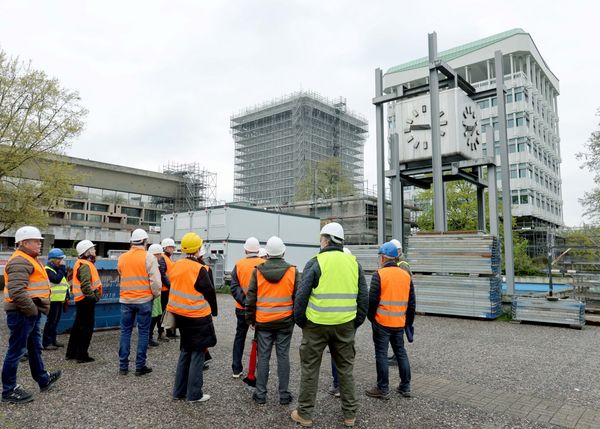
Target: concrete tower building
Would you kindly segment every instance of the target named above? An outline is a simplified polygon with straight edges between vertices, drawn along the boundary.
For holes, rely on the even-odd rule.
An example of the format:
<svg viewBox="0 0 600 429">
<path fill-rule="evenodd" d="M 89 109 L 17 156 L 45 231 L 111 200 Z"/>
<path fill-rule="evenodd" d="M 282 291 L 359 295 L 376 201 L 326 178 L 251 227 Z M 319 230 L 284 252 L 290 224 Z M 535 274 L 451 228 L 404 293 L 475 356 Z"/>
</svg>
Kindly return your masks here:
<svg viewBox="0 0 600 429">
<path fill-rule="evenodd" d="M 231 130 L 235 143 L 235 161 L 234 200 L 262 204 L 286 204 L 294 201 L 298 183 L 308 174 L 318 161 L 331 158 L 338 158 L 343 170 L 350 179 L 354 187 L 363 190 L 363 148 L 367 133 L 367 120 L 347 110 L 345 98 L 331 101 L 313 92 L 302 91 L 249 108 L 231 117 Z"/>
</svg>

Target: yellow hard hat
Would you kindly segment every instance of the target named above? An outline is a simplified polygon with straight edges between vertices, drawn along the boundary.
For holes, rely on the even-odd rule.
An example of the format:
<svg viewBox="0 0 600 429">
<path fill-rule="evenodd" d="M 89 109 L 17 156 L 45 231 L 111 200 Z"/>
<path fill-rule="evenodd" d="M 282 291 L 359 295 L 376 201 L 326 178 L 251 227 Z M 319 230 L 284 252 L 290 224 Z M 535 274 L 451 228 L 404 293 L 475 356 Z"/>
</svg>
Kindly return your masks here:
<svg viewBox="0 0 600 429">
<path fill-rule="evenodd" d="M 184 235 L 181 240 L 181 249 L 183 253 L 190 254 L 194 254 L 199 250 L 202 245 L 203 241 L 199 235 L 193 232 L 189 232 Z"/>
</svg>

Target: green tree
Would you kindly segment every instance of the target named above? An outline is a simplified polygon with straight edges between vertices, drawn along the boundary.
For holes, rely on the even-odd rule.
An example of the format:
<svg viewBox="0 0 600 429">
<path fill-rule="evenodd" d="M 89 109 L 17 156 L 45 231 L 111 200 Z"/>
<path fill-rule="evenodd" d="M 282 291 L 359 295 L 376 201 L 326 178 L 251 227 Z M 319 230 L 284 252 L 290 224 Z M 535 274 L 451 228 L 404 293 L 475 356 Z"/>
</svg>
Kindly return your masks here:
<svg viewBox="0 0 600 429">
<path fill-rule="evenodd" d="M 600 129 L 593 132 L 584 147 L 585 151 L 575 154 L 578 160 L 583 161 L 580 168 L 588 170 L 594 174 L 594 181 L 596 185 L 600 185 Z M 600 186 L 596 186 L 590 192 L 585 192 L 583 198 L 579 199 L 584 209 L 584 214 L 592 223 L 596 224 L 600 223 Z M 600 108 L 595 115 L 600 116 Z M 598 126 L 600 127 L 600 122 Z"/>
<path fill-rule="evenodd" d="M 42 71 L 33 69 L 29 63 L 24 63 L 17 58 L 9 59 L 4 52 L 0 49 L 0 159 L 0 234 L 18 224 L 24 223 L 43 226 L 48 222 L 45 210 L 53 204 L 59 197 L 67 195 L 71 189 L 70 170 L 58 157 L 70 144 L 71 140 L 81 132 L 87 110 L 81 106 L 79 93 L 62 88 L 57 79 L 50 78 Z"/>
<path fill-rule="evenodd" d="M 348 174 L 344 169 L 339 158 L 334 157 L 321 160 L 311 167 L 305 176 L 297 184 L 295 197 L 296 201 L 301 201 L 331 198 L 350 195 L 354 194 L 354 188 L 351 180 Z"/>
</svg>

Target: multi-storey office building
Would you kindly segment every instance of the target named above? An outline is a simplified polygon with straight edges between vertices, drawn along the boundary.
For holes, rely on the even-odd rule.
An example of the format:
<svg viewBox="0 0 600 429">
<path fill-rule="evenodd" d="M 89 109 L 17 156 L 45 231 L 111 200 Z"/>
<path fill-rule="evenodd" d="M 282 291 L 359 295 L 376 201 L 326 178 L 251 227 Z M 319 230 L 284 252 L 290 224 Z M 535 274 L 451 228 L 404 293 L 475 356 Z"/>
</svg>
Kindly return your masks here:
<svg viewBox="0 0 600 429">
<path fill-rule="evenodd" d="M 478 90 L 494 88 L 496 83 L 494 53 L 498 50 L 502 51 L 504 63 L 504 80 L 507 92 L 506 105 L 512 202 L 512 214 L 517 217 L 519 228 L 550 228 L 563 224 L 563 207 L 560 170 L 561 161 L 557 99 L 559 92 L 559 82 L 541 55 L 530 35 L 520 28 L 505 32 L 438 53 L 440 57 Z M 390 92 L 394 87 L 405 84 L 411 87 L 428 83 L 428 58 L 422 58 L 391 68 L 384 76 L 385 91 Z M 495 155 L 499 166 L 499 141 L 497 103 L 496 96 L 479 101 L 485 155 Z M 390 132 L 401 132 L 392 119 L 396 106 L 392 104 L 389 109 Z M 484 141 L 486 127 L 494 127 L 494 143 Z M 412 196 L 409 189 L 407 195 Z"/>
<path fill-rule="evenodd" d="M 253 107 L 231 117 L 231 130 L 235 143 L 235 158 L 234 201 L 240 201 L 261 204 L 286 204 L 294 201 L 298 183 L 308 174 L 318 161 L 331 158 L 339 159 L 343 170 L 353 183 L 354 187 L 362 189 L 363 183 L 363 148 L 367 133 L 367 120 L 347 110 L 345 99 L 331 101 L 315 93 L 303 91 Z"/>
</svg>

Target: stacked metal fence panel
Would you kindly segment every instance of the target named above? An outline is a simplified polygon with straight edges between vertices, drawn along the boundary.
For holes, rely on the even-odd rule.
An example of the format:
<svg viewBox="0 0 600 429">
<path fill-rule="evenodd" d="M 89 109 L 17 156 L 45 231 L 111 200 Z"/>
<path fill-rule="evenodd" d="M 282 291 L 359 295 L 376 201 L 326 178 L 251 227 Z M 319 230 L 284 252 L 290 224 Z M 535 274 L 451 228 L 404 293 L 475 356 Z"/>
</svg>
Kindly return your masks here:
<svg viewBox="0 0 600 429">
<path fill-rule="evenodd" d="M 549 300 L 545 298 L 523 297 L 517 297 L 513 300 L 512 309 L 512 319 L 518 321 L 526 321 L 568 325 L 574 327 L 583 327 L 585 324 L 585 303 L 579 301 L 574 299 L 567 299 Z"/>
<path fill-rule="evenodd" d="M 437 234 L 410 236 L 408 245 L 407 259 L 411 267 L 417 299 L 417 311 L 432 314 L 452 315 L 492 319 L 501 315 L 501 285 L 500 270 L 501 266 L 500 251 L 500 243 L 496 237 L 482 234 Z"/>
</svg>

